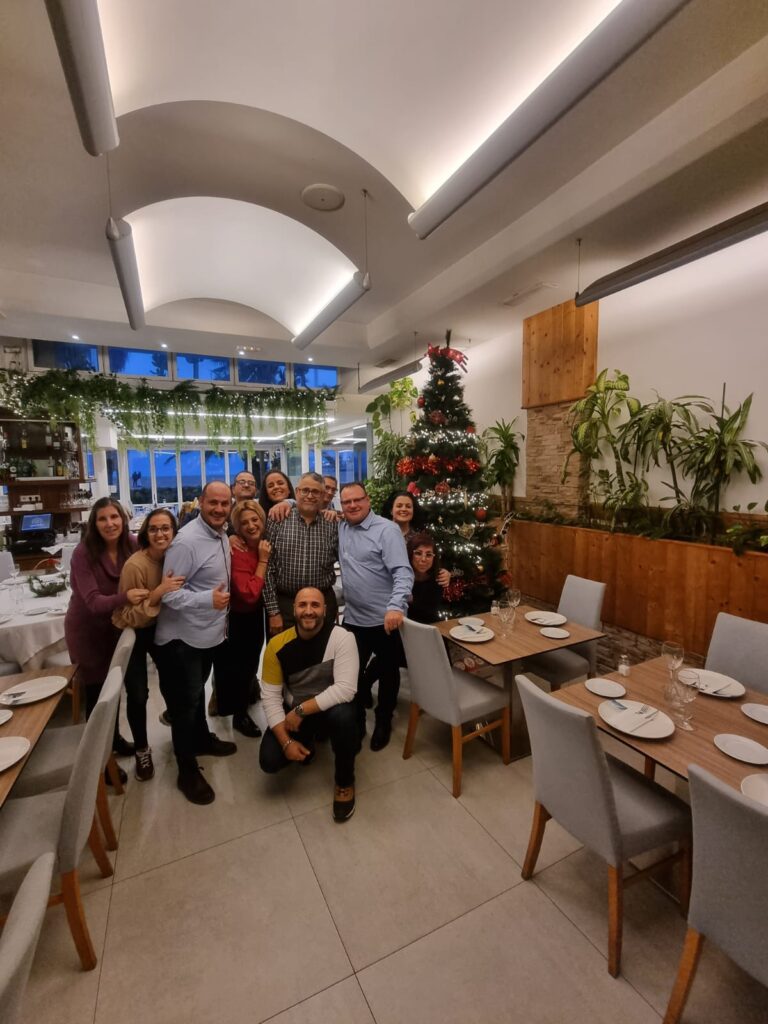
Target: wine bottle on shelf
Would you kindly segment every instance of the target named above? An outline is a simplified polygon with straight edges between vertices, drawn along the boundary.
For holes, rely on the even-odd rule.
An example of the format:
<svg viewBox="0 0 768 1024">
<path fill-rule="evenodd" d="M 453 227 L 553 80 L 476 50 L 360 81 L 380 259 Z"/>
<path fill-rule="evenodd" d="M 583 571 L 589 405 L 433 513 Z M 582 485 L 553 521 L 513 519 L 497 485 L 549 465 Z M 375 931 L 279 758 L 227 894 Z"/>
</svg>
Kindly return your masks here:
<svg viewBox="0 0 768 1024">
<path fill-rule="evenodd" d="M 20 438 L 20 446 L 23 450 L 27 449 L 28 445 L 28 432 L 26 426 L 23 426 L 21 431 Z"/>
<path fill-rule="evenodd" d="M 56 477 L 64 477 L 64 468 L 62 460 L 56 460 Z"/>
<path fill-rule="evenodd" d="M 45 428 L 45 445 L 47 448 L 51 448 L 53 443 L 52 434 L 52 430 L 50 424 L 47 424 Z"/>
<path fill-rule="evenodd" d="M 50 456 L 48 460 L 48 475 L 53 478 L 56 474 L 55 462 L 54 461 L 53 456 Z"/>
</svg>

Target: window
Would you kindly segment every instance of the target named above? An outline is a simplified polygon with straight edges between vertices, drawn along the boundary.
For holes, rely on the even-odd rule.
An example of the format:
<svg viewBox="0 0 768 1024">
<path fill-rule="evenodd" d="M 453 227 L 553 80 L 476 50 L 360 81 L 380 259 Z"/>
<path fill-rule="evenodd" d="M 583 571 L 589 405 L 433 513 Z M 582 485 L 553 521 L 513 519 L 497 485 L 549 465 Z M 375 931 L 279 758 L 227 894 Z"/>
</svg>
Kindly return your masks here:
<svg viewBox="0 0 768 1024">
<path fill-rule="evenodd" d="M 127 449 L 127 457 L 130 501 L 134 505 L 152 503 L 152 498 L 150 459 L 149 452 L 137 450 Z"/>
<path fill-rule="evenodd" d="M 315 472 L 315 450 L 313 446 L 309 448 L 308 457 L 308 466 L 309 472 Z"/>
<path fill-rule="evenodd" d="M 339 485 L 351 483 L 358 479 L 355 470 L 355 452 L 351 449 L 339 450 Z"/>
<path fill-rule="evenodd" d="M 176 357 L 176 375 L 179 380 L 188 379 L 227 382 L 231 380 L 230 363 L 229 358 L 193 354 L 179 353 Z"/>
<path fill-rule="evenodd" d="M 168 377 L 168 354 L 164 352 L 158 352 L 146 350 L 110 347 L 108 351 L 108 360 L 110 372 L 117 374 L 151 377 Z"/>
<path fill-rule="evenodd" d="M 191 450 L 181 450 L 180 459 L 182 501 L 191 501 L 198 497 L 202 489 L 201 451 L 197 449 Z"/>
<path fill-rule="evenodd" d="M 246 452 L 242 451 L 228 451 L 227 455 L 229 474 L 229 482 L 233 482 L 237 474 L 249 468 L 247 458 Z"/>
<path fill-rule="evenodd" d="M 287 367 L 286 363 L 248 359 L 237 359 L 237 366 L 238 381 L 242 383 L 281 386 L 286 384 Z"/>
<path fill-rule="evenodd" d="M 296 387 L 312 388 L 333 387 L 338 386 L 338 367 L 293 364 L 294 382 Z"/>
<path fill-rule="evenodd" d="M 357 462 L 358 468 L 356 475 L 357 480 L 367 480 L 367 446 L 363 445 L 356 449 Z"/>
<path fill-rule="evenodd" d="M 114 449 L 107 449 L 105 453 L 106 457 L 107 479 L 109 494 L 116 496 L 119 500 L 120 494 L 118 452 Z"/>
<path fill-rule="evenodd" d="M 177 456 L 175 450 L 153 449 L 156 489 L 156 502 L 163 504 L 174 504 L 178 502 L 177 470 Z"/>
<path fill-rule="evenodd" d="M 225 481 L 225 465 L 224 454 L 221 452 L 209 450 L 205 452 L 205 483 L 216 480 Z"/>
<path fill-rule="evenodd" d="M 98 351 L 96 346 L 75 343 L 32 340 L 34 367 L 46 369 L 76 370 L 98 372 L 99 367 L 98 356 Z"/>
<path fill-rule="evenodd" d="M 287 449 L 287 475 L 293 480 L 298 480 L 302 473 L 301 456 L 301 451 L 297 449 Z"/>
<path fill-rule="evenodd" d="M 323 475 L 337 476 L 336 467 L 336 451 L 333 449 L 322 449 L 322 460 L 320 474 Z"/>
</svg>

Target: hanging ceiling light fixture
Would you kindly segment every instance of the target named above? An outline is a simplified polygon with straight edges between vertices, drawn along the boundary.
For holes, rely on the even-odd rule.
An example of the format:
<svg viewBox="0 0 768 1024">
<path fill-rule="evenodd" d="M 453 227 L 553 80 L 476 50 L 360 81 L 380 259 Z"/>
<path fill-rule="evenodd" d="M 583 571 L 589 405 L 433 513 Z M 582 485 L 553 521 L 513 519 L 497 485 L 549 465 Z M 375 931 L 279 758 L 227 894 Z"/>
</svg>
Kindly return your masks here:
<svg viewBox="0 0 768 1024">
<path fill-rule="evenodd" d="M 46 0 L 46 7 L 84 147 L 92 156 L 98 156 L 117 147 L 119 140 L 97 3 L 97 0 Z"/>
<path fill-rule="evenodd" d="M 106 226 L 106 234 L 130 325 L 133 330 L 139 330 L 145 326 L 145 313 L 131 227 L 125 220 L 113 218 L 109 216 Z"/>
<path fill-rule="evenodd" d="M 685 239 L 600 278 L 574 297 L 576 306 L 583 306 L 724 249 L 768 230 L 768 206 L 767 202 Z"/>
<path fill-rule="evenodd" d="M 363 188 L 364 251 L 363 270 L 355 272 L 352 278 L 345 286 L 292 340 L 293 345 L 301 351 L 306 348 L 370 289 L 370 275 L 368 271 L 368 241 L 367 212 L 368 190 Z"/>
<path fill-rule="evenodd" d="M 420 239 L 426 238 L 438 227 L 526 150 L 690 0 L 623 0 L 550 74 L 508 117 L 470 157 L 416 210 L 408 216 L 409 224 Z"/>
<path fill-rule="evenodd" d="M 362 394 L 376 389 L 394 381 L 400 380 L 404 377 L 421 369 L 421 357 L 401 366 L 393 369 L 373 379 L 358 387 L 358 393 Z"/>
</svg>

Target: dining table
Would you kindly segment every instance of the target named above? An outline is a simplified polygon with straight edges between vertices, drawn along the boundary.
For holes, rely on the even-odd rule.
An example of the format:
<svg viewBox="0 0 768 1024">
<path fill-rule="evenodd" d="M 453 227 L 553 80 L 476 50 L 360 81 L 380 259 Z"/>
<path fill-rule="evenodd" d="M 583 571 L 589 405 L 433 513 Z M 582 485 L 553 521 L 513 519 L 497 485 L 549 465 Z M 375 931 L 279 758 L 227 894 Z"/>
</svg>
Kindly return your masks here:
<svg viewBox="0 0 768 1024">
<path fill-rule="evenodd" d="M 716 746 L 714 739 L 716 735 L 731 734 L 749 739 L 768 747 L 768 725 L 754 720 L 742 712 L 744 704 L 756 704 L 768 707 L 768 694 L 748 689 L 739 697 L 720 697 L 699 692 L 693 704 L 692 731 L 686 731 L 678 727 L 667 738 L 649 739 L 612 728 L 600 715 L 597 708 L 608 698 L 590 692 L 583 683 L 560 688 L 553 696 L 557 700 L 592 714 L 598 728 L 644 756 L 647 775 L 652 776 L 656 765 L 661 766 L 682 779 L 687 780 L 689 765 L 694 764 L 704 768 L 727 784 L 739 790 L 744 777 L 768 771 L 768 767 L 747 763 L 731 757 Z M 664 690 L 669 678 L 669 670 L 665 659 L 657 658 L 631 666 L 629 677 L 614 673 L 603 677 L 626 687 L 625 699 L 639 701 L 652 708 L 669 711 L 665 704 Z"/>
<path fill-rule="evenodd" d="M 63 686 L 57 693 L 36 702 L 22 705 L 16 704 L 7 709 L 12 711 L 12 716 L 0 725 L 0 738 L 13 737 L 23 737 L 30 741 L 29 750 L 23 758 L 4 770 L 0 772 L 0 809 L 5 802 L 44 730 L 53 714 L 67 687 Z M 76 669 L 72 665 L 50 670 L 40 669 L 0 678 L 0 693 L 11 691 L 32 680 L 53 675 L 64 677 L 69 684 Z M 5 710 L 4 706 L 0 704 L 0 709 Z"/>
<path fill-rule="evenodd" d="M 0 585 L 0 660 L 18 663 L 22 671 L 30 671 L 42 667 L 45 659 L 54 653 L 66 649 L 64 623 L 66 610 L 71 594 L 69 587 L 57 595 L 37 598 L 29 587 L 27 577 L 21 576 L 14 581 L 9 580 Z M 18 597 L 14 599 L 14 589 Z M 23 607 L 16 607 L 17 603 Z"/>
<path fill-rule="evenodd" d="M 526 658 L 602 638 L 603 633 L 568 620 L 563 625 L 569 636 L 558 638 L 548 637 L 541 632 L 542 626 L 525 618 L 528 613 L 550 614 L 526 605 L 520 605 L 516 610 L 514 620 L 505 627 L 497 616 L 487 613 L 472 614 L 471 619 L 482 619 L 484 625 L 494 633 L 490 639 L 480 642 L 470 639 L 458 639 L 450 633 L 462 624 L 459 617 L 436 623 L 436 627 L 446 639 L 489 666 L 500 669 L 501 683 L 508 692 L 510 699 L 511 755 L 514 760 L 530 754 L 530 743 L 519 693 L 514 683 L 514 676 L 523 670 L 523 664 Z"/>
</svg>

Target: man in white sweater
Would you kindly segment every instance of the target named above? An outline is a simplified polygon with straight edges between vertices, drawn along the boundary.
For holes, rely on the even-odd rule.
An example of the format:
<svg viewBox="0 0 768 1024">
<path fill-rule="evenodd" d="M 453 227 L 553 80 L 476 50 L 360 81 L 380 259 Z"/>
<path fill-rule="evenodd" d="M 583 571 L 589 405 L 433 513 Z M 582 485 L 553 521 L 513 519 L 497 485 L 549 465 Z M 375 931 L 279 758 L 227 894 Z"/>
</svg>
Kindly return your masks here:
<svg viewBox="0 0 768 1024">
<path fill-rule="evenodd" d="M 355 808 L 354 761 L 360 745 L 354 700 L 356 694 L 359 664 L 356 642 L 352 634 L 326 619 L 325 601 L 321 590 L 307 587 L 297 592 L 294 603 L 295 626 L 279 634 L 270 641 L 265 652 L 261 678 L 263 707 L 269 727 L 261 742 L 259 759 L 262 770 L 268 773 L 278 772 L 292 761 L 308 765 L 313 760 L 315 737 L 321 731 L 328 734 L 335 757 L 334 821 L 343 822 L 350 818 Z M 286 714 L 284 700 L 291 708 Z"/>
</svg>

